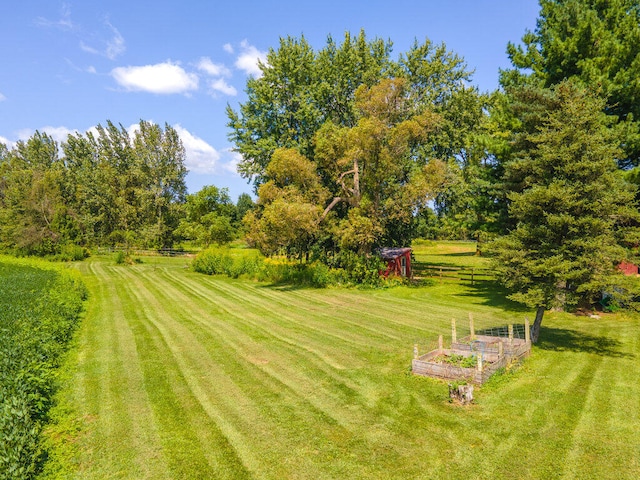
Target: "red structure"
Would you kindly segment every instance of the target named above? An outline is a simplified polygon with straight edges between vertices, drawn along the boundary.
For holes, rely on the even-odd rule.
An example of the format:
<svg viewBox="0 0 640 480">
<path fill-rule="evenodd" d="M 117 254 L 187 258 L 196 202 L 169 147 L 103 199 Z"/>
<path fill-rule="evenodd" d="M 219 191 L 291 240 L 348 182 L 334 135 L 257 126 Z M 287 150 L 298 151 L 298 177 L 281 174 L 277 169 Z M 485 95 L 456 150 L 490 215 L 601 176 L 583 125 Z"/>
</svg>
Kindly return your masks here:
<svg viewBox="0 0 640 480">
<path fill-rule="evenodd" d="M 638 265 L 625 261 L 622 261 L 618 266 L 618 268 L 623 274 L 628 276 L 633 275 L 638 275 L 639 271 Z"/>
<path fill-rule="evenodd" d="M 379 252 L 380 256 L 387 264 L 387 270 L 380 273 L 386 277 L 391 274 L 403 277 L 411 277 L 411 248 L 381 248 Z"/>
</svg>

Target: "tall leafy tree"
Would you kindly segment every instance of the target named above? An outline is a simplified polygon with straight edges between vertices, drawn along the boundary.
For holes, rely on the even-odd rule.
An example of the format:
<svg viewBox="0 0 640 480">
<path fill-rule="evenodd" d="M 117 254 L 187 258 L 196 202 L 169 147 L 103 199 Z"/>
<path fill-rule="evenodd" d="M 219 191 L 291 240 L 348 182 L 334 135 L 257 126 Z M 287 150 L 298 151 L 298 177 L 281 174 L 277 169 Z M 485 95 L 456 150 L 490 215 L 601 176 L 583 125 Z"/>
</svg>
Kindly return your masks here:
<svg viewBox="0 0 640 480">
<path fill-rule="evenodd" d="M 186 201 L 184 206 L 185 216 L 181 221 L 176 233 L 180 237 L 193 240 L 208 247 L 211 243 L 223 244 L 232 240 L 236 234 L 234 224 L 236 210 L 229 196 L 227 188 L 221 188 L 212 185 L 204 187 L 197 192 L 186 196 Z"/>
<path fill-rule="evenodd" d="M 262 67 L 262 77 L 248 79 L 246 89 L 248 101 L 240 105 L 238 113 L 228 106 L 227 113 L 229 118 L 230 136 L 242 158 L 238 168 L 240 173 L 246 178 L 253 178 L 257 186 L 265 180 L 264 173 L 272 155 L 277 148 L 295 148 L 306 157 L 313 159 L 313 135 L 328 118 L 337 123 L 353 124 L 355 117 L 353 106 L 355 91 L 362 83 L 372 85 L 381 79 L 389 66 L 390 44 L 378 39 L 368 40 L 362 30 L 356 38 L 346 33 L 344 43 L 338 47 L 330 36 L 327 41 L 327 47 L 316 53 L 304 37 L 298 38 L 291 37 L 281 38 L 278 49 L 269 49 L 266 62 Z"/>
<path fill-rule="evenodd" d="M 186 192 L 185 178 L 187 171 L 185 165 L 185 150 L 177 132 L 167 123 L 163 129 L 157 124 L 141 120 L 133 138 L 133 151 L 136 162 L 133 174 L 137 176 L 137 193 L 140 210 L 140 219 L 143 226 L 141 233 L 147 245 L 158 247 L 172 246 L 173 240 L 172 231 L 178 226 L 180 214 L 179 209 L 185 200 Z"/>
<path fill-rule="evenodd" d="M 54 253 L 61 238 L 57 223 L 57 217 L 63 203 L 61 191 L 63 165 L 58 155 L 59 144 L 45 133 L 37 132 L 26 141 L 19 141 L 11 151 L 6 153 L 2 166 L 3 187 L 0 208 L 0 231 L 1 241 L 5 248 L 16 249 L 26 253 L 38 253 L 43 254 Z"/>
<path fill-rule="evenodd" d="M 514 109 L 513 116 L 520 122 L 520 129 L 512 138 L 512 157 L 505 167 L 505 179 L 509 187 L 509 212 L 515 223 L 513 230 L 493 244 L 498 270 L 503 283 L 514 292 L 510 297 L 537 309 L 532 338 L 537 341 L 545 309 L 593 303 L 604 292 L 616 293 L 620 280 L 615 266 L 629 254 L 624 246 L 638 241 L 637 229 L 632 225 L 637 213 L 634 203 L 634 191 L 616 168 L 616 161 L 622 154 L 610 125 L 611 118 L 602 113 L 605 102 L 573 81 L 565 81 L 549 89 L 526 87 L 512 92 Z"/>
<path fill-rule="evenodd" d="M 589 88 L 600 93 L 606 100 L 602 111 L 619 119 L 622 132 L 621 146 L 625 154 L 619 158 L 620 165 L 627 167 L 640 163 L 640 102 L 640 84 L 637 80 L 640 76 L 640 4 L 635 0 L 540 0 L 541 9 L 535 32 L 527 31 L 523 37 L 521 45 L 508 44 L 508 53 L 515 68 L 501 72 L 501 84 L 506 87 L 527 84 L 549 87 L 569 78 L 578 79 Z"/>
<path fill-rule="evenodd" d="M 416 114 L 404 79 L 386 79 L 369 88 L 363 84 L 356 92 L 355 105 L 360 117 L 356 125 L 352 127 L 339 127 L 330 122 L 326 123 L 316 136 L 316 155 L 322 169 L 333 180 L 334 190 L 333 200 L 326 206 L 323 217 L 342 202 L 347 205 L 348 215 L 340 221 L 338 242 L 342 247 L 367 253 L 377 244 L 383 243 L 389 245 L 405 244 L 412 239 L 409 231 L 415 208 L 426 203 L 432 199 L 443 172 L 442 163 L 421 154 L 430 137 L 440 124 L 440 116 L 426 109 Z"/>
<path fill-rule="evenodd" d="M 243 177 L 253 179 L 258 193 L 261 185 L 269 182 L 268 167 L 277 148 L 294 149 L 315 165 L 322 185 L 332 196 L 320 220 L 322 224 L 343 222 L 336 230 L 344 235 L 330 235 L 334 247 L 339 244 L 349 248 L 368 250 L 380 242 L 398 244 L 410 241 L 413 233 L 412 216 L 415 212 L 418 184 L 429 189 L 422 170 L 432 159 L 440 159 L 456 168 L 472 156 L 470 142 L 484 111 L 477 90 L 466 85 L 472 75 L 462 59 L 441 45 L 434 45 L 428 40 L 415 44 L 397 60 L 391 59 L 391 43 L 378 39 L 368 40 L 362 30 L 357 37 L 347 33 L 340 46 L 329 36 L 326 47 L 315 53 L 304 39 L 281 39 L 279 50 L 271 50 L 266 63 L 262 66 L 263 76 L 247 82 L 248 99 L 237 112 L 228 107 L 230 136 L 242 158 L 239 169 Z M 388 92 L 394 100 L 383 106 L 383 95 Z M 359 93 L 362 98 L 369 94 L 369 111 Z"/>
<path fill-rule="evenodd" d="M 308 253 L 314 238 L 319 232 L 324 204 L 329 196 L 329 192 L 322 186 L 315 164 L 294 149 L 279 148 L 275 151 L 265 173 L 268 180 L 259 187 L 257 208 L 247 213 L 243 219 L 247 230 L 247 240 L 266 254 L 273 254 L 284 250 L 289 255 L 297 255 L 301 258 Z"/>
</svg>

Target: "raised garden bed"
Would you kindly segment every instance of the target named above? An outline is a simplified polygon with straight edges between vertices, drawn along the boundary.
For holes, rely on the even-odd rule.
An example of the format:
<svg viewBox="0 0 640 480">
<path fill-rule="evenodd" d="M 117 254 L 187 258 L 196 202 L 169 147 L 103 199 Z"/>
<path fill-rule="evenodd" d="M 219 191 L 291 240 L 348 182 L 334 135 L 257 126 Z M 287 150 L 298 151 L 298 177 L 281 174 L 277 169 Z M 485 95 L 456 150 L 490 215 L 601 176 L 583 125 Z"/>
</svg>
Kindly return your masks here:
<svg viewBox="0 0 640 480">
<path fill-rule="evenodd" d="M 417 354 L 417 345 L 414 349 L 414 358 L 412 362 L 412 370 L 414 374 L 455 381 L 464 380 L 476 384 L 481 384 L 485 382 L 498 370 L 530 354 L 531 344 L 527 334 L 527 339 L 515 338 L 511 335 L 504 337 L 473 334 L 451 343 L 451 348 L 444 348 L 441 335 L 439 341 L 439 348 L 422 355 Z"/>
</svg>

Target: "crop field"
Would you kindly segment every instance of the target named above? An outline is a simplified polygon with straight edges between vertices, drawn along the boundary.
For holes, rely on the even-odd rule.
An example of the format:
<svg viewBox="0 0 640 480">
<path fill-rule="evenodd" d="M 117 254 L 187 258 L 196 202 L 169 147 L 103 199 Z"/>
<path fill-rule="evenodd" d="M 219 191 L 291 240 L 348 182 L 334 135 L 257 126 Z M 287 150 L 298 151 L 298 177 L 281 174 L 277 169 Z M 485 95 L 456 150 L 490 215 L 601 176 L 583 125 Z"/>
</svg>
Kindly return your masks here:
<svg viewBox="0 0 640 480">
<path fill-rule="evenodd" d="M 87 314 L 78 336 L 77 353 L 60 402 L 74 424 L 70 461 L 76 478 L 154 478 L 359 479 L 520 478 L 631 479 L 640 477 L 640 316 L 610 313 L 598 319 L 554 313 L 544 319 L 541 342 L 522 366 L 499 375 L 475 392 L 476 404 L 464 408 L 449 403 L 447 384 L 410 375 L 413 344 L 427 345 L 441 334 L 449 335 L 451 318 L 464 322 L 472 311 L 478 327 L 519 323 L 531 313 L 504 299 L 486 284 L 473 286 L 447 282 L 424 287 L 401 287 L 377 290 L 339 289 L 299 289 L 197 274 L 186 268 L 186 259 L 145 258 L 141 265 L 116 265 L 112 258 L 92 258 L 78 265 L 89 291 Z"/>
</svg>

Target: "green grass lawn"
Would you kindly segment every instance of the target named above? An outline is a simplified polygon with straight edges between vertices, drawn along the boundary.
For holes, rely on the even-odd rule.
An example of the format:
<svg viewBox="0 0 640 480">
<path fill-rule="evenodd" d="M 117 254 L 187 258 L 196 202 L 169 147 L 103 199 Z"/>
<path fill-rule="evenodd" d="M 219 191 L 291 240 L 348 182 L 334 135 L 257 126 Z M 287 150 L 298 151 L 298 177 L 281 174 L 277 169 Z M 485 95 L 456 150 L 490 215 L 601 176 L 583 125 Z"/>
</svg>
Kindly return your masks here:
<svg viewBox="0 0 640 480">
<path fill-rule="evenodd" d="M 465 408 L 449 404 L 447 384 L 409 374 L 413 343 L 428 344 L 440 334 L 448 335 L 452 317 L 463 323 L 472 311 L 478 328 L 521 322 L 528 313 L 486 285 L 473 286 L 447 282 L 419 288 L 404 287 L 382 290 L 334 289 L 298 289 L 196 274 L 188 269 L 184 258 L 145 258 L 143 264 L 131 266 L 114 265 L 113 259 L 93 258 L 79 265 L 91 294 L 79 339 L 76 358 L 63 400 L 65 407 L 81 427 L 74 439 L 77 478 L 111 478 L 404 479 L 528 479 L 551 478 L 634 479 L 640 477 L 640 317 L 636 315 L 605 315 L 599 319 L 552 313 L 545 316 L 540 341 L 522 367 L 494 379 L 475 392 L 476 404 Z M 481 260 L 454 249 L 437 253 L 445 259 Z"/>
</svg>

